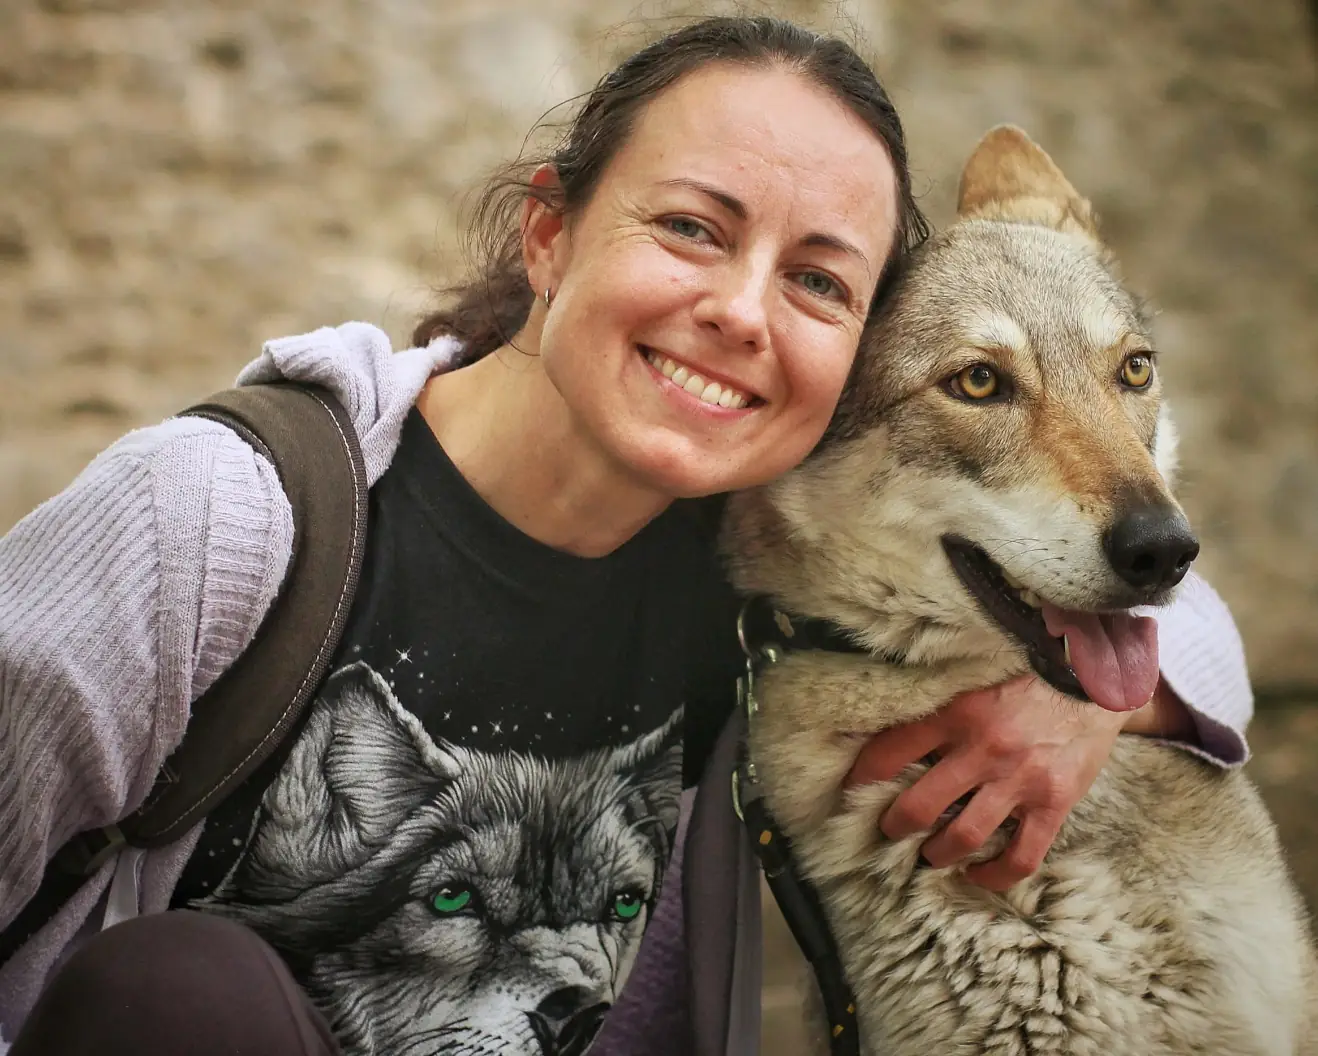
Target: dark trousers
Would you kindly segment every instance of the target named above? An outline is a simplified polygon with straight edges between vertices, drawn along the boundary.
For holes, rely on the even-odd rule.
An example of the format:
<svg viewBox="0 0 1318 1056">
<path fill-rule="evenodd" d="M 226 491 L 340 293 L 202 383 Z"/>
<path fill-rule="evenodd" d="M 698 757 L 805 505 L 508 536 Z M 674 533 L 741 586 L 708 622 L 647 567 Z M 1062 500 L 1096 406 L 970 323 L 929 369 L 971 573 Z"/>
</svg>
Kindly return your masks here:
<svg viewBox="0 0 1318 1056">
<path fill-rule="evenodd" d="M 326 1025 L 275 952 L 252 931 L 232 922 L 196 912 L 176 911 L 131 920 L 100 933 L 76 952 L 52 979 L 12 1045 L 10 1056 L 215 1056 L 335 1056 L 339 1052 Z"/>
</svg>

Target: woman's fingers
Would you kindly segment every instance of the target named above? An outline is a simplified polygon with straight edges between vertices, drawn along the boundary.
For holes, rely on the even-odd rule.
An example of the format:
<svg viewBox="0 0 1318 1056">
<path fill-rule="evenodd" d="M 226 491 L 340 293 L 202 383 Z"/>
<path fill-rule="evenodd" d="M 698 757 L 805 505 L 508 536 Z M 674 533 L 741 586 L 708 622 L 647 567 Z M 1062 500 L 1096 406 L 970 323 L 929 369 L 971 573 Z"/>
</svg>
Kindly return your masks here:
<svg viewBox="0 0 1318 1056">
<path fill-rule="evenodd" d="M 1002 892 L 1039 870 L 1068 813 L 1037 809 L 1024 816 L 1011 843 L 1003 853 L 993 860 L 970 867 L 966 872 L 967 879 L 988 889 Z"/>
<path fill-rule="evenodd" d="M 921 855 L 929 864 L 937 868 L 950 866 L 979 851 L 1011 814 L 1018 804 L 1011 785 L 995 784 L 984 787 L 976 792 L 961 812 L 922 846 Z"/>
<path fill-rule="evenodd" d="M 910 787 L 901 793 L 884 814 L 880 822 L 881 831 L 890 839 L 896 840 L 932 828 L 942 814 L 962 796 L 974 788 L 980 779 L 980 769 L 975 758 L 967 754 L 954 754 L 940 760 Z"/>
<path fill-rule="evenodd" d="M 844 787 L 894 779 L 904 768 L 915 763 L 942 746 L 945 736 L 941 726 L 932 718 L 884 730 L 872 736 L 861 750 L 845 782 Z"/>
</svg>

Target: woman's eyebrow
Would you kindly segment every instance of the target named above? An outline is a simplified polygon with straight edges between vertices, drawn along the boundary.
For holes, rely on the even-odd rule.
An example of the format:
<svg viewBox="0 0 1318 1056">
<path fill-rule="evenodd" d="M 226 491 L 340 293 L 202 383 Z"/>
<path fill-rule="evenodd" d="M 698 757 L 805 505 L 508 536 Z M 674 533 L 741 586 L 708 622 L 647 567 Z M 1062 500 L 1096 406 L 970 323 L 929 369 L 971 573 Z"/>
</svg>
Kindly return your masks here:
<svg viewBox="0 0 1318 1056">
<path fill-rule="evenodd" d="M 688 177 L 679 177 L 662 181 L 663 186 L 683 187 L 694 190 L 712 199 L 740 220 L 745 220 L 748 215 L 747 207 L 742 201 L 733 195 L 713 185 Z M 821 232 L 813 232 L 803 237 L 800 241 L 802 245 L 835 249 L 857 257 L 868 269 L 869 262 L 864 252 L 853 243 L 837 235 Z"/>
<path fill-rule="evenodd" d="M 744 203 L 733 195 L 717 187 L 692 178 L 680 177 L 662 181 L 663 185 L 688 188 L 703 194 L 715 201 L 739 219 L 744 220 L 748 217 L 748 211 Z"/>
<path fill-rule="evenodd" d="M 818 232 L 805 235 L 801 240 L 801 244 L 835 249 L 854 256 L 860 260 L 868 270 L 869 264 L 868 259 L 862 250 L 853 243 L 839 236 Z"/>
</svg>

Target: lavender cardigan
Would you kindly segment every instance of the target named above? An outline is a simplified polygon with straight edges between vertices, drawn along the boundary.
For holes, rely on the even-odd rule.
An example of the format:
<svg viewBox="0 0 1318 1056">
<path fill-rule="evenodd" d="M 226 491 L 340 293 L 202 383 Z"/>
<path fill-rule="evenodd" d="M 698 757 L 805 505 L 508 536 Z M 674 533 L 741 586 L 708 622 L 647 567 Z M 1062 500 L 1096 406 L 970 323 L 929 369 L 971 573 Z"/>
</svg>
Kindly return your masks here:
<svg viewBox="0 0 1318 1056">
<path fill-rule="evenodd" d="M 164 759 L 181 740 L 191 704 L 245 648 L 277 591 L 291 551 L 292 513 L 272 467 L 232 432 L 202 418 L 175 419 L 128 434 L 96 458 L 71 486 L 27 516 L 0 541 L 0 929 L 6 925 L 36 891 L 47 859 L 73 833 L 111 823 L 141 805 Z M 394 354 L 384 333 L 367 324 L 354 323 L 269 343 L 239 377 L 240 385 L 283 377 L 323 384 L 341 398 L 360 436 L 370 483 L 374 484 L 392 460 L 403 420 L 430 374 L 453 365 L 459 346 L 449 339 Z M 1241 642 L 1226 607 L 1206 583 L 1191 575 L 1174 606 L 1159 614 L 1163 676 L 1195 714 L 1201 746 L 1186 748 L 1229 767 L 1245 762 L 1244 728 L 1253 709 Z M 22 1022 L 51 971 L 80 934 L 133 914 L 163 911 L 201 827 L 174 845 L 152 852 L 128 851 L 103 866 L 53 920 L 0 970 L 0 1053 Z M 671 1050 L 673 1038 L 655 1037 L 656 982 L 681 956 L 681 884 L 670 882 L 645 939 L 633 980 L 607 1022 L 596 1051 L 639 1053 Z"/>
</svg>

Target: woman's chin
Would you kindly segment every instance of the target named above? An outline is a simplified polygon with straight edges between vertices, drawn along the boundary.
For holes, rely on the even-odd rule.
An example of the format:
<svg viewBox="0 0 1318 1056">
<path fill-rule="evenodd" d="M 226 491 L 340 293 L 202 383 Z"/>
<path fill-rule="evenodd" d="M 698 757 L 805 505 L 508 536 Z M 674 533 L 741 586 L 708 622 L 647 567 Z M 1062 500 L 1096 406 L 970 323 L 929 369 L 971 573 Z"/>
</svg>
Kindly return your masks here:
<svg viewBox="0 0 1318 1056">
<path fill-rule="evenodd" d="M 734 459 L 725 454 L 693 449 L 692 445 L 669 443 L 634 445 L 626 460 L 633 475 L 651 489 L 672 499 L 693 499 L 740 489 L 767 482 L 770 478 L 740 458 Z"/>
</svg>

